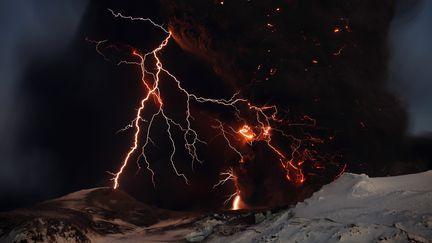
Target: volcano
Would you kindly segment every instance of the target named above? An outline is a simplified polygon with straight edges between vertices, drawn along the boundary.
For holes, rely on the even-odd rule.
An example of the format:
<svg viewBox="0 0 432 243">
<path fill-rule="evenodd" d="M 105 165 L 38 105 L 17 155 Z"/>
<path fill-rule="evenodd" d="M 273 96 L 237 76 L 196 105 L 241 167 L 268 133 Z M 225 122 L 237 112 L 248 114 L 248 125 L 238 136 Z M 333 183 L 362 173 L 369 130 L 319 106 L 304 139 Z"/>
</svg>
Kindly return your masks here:
<svg viewBox="0 0 432 243">
<path fill-rule="evenodd" d="M 97 188 L 79 191 L 62 197 L 39 204 L 32 208 L 16 210 L 0 214 L 0 242 L 199 242 L 203 241 L 208 242 L 432 242 L 432 170 L 422 173 L 391 177 L 371 178 L 364 174 L 354 174 L 346 173 L 333 182 L 327 185 L 307 199 L 290 208 L 207 212 L 178 212 L 156 208 L 139 202 L 122 191 L 109 188 Z"/>
<path fill-rule="evenodd" d="M 408 0 L 401 8 L 397 0 L 318 1 L 314 0 L 224 0 L 131 1 L 96 0 L 89 2 L 76 25 L 73 37 L 55 52 L 53 44 L 65 33 L 54 28 L 41 31 L 23 18 L 23 26 L 10 27 L 10 36 L 10 65 L 0 70 L 11 70 L 18 84 L 6 92 L 16 97 L 6 100 L 7 115 L 0 114 L 0 196 L 0 242 L 328 242 L 431 242 L 432 138 L 429 134 L 412 134 L 410 129 L 412 117 L 402 96 L 394 91 L 388 64 L 393 50 L 389 43 L 391 27 L 404 6 L 420 6 L 417 0 Z M 43 9 L 55 9 L 60 21 L 47 16 L 38 26 L 50 26 L 65 21 L 69 13 L 46 3 Z M 53 41 L 29 38 L 39 32 L 53 33 Z M 34 15 L 18 4 L 24 15 Z"/>
</svg>

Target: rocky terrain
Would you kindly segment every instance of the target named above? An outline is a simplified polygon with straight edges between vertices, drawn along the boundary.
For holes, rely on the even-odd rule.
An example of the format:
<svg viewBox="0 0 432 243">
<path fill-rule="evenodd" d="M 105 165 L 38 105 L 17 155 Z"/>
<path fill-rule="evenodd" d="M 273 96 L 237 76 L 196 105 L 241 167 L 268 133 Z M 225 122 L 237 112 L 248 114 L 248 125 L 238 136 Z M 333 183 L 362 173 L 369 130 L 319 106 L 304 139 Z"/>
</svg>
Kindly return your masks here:
<svg viewBox="0 0 432 243">
<path fill-rule="evenodd" d="M 28 209 L 21 209 L 0 214 L 0 242 L 202 242 L 378 242 L 432 242 L 432 171 L 415 174 L 393 177 L 371 178 L 366 175 L 359 175 L 346 173 L 335 181 L 325 186 L 310 198 L 290 208 L 282 209 L 228 211 L 201 213 L 176 212 L 155 208 L 139 202 L 121 191 L 108 188 L 98 188 L 79 191 L 54 200 L 45 202 Z"/>
</svg>

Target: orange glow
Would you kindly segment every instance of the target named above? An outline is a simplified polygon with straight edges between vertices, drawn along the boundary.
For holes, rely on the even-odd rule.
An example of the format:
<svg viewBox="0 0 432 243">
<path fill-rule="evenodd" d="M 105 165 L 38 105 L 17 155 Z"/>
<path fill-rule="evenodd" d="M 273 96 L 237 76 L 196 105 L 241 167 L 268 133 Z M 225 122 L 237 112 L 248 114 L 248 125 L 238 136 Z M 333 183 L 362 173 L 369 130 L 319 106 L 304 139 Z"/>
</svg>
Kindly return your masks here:
<svg viewBox="0 0 432 243">
<path fill-rule="evenodd" d="M 238 132 L 247 140 L 245 141 L 251 142 L 249 141 L 254 141 L 256 136 L 256 135 L 248 125 L 243 125 L 242 128 L 240 128 Z"/>
<path fill-rule="evenodd" d="M 129 160 L 131 156 L 135 151 L 138 147 L 139 142 L 138 141 L 141 129 L 140 128 L 141 115 L 145 107 L 146 102 L 148 101 L 151 96 L 155 96 L 159 103 L 160 109 L 162 105 L 161 99 L 158 93 L 159 78 L 159 74 L 161 71 L 161 64 L 160 60 L 156 54 L 165 47 L 168 43 L 169 38 L 171 38 L 171 32 L 168 36 L 159 46 L 159 47 L 152 51 L 153 55 L 156 60 L 158 69 L 157 72 L 155 83 L 151 89 L 150 86 L 146 81 L 143 74 L 142 80 L 148 92 L 146 96 L 142 99 L 140 108 L 138 109 L 137 114 L 135 120 L 134 127 L 136 128 L 133 141 L 133 145 L 127 154 L 124 160 L 120 169 L 115 175 L 114 180 L 114 189 L 119 188 L 119 178 L 122 173 L 127 165 Z M 134 50 L 132 54 L 140 58 L 143 63 L 145 58 L 136 51 Z M 152 170 L 152 174 L 154 174 Z"/>
<path fill-rule="evenodd" d="M 226 172 L 221 173 L 219 174 L 225 177 L 218 182 L 218 183 L 213 186 L 213 188 L 215 188 L 226 183 L 228 181 L 232 181 L 236 189 L 236 192 L 230 195 L 224 204 L 226 204 L 231 200 L 233 199 L 232 203 L 231 210 L 237 210 L 242 209 L 246 207 L 244 203 L 242 202 L 240 194 L 240 191 L 238 187 L 238 178 L 235 174 L 233 169 L 231 168 Z"/>
<path fill-rule="evenodd" d="M 238 119 L 231 124 L 225 124 L 218 119 L 214 119 L 218 124 L 211 127 L 221 132 L 217 135 L 224 139 L 225 145 L 238 159 L 238 167 L 242 168 L 251 156 L 242 154 L 245 147 L 252 146 L 254 141 L 260 141 L 280 162 L 288 180 L 293 184 L 299 186 L 303 184 L 307 179 L 303 170 L 305 163 L 317 163 L 314 151 L 307 149 L 325 141 L 315 138 L 308 134 L 303 134 L 298 138 L 286 132 L 285 128 L 293 126 L 302 126 L 315 127 L 316 121 L 308 116 L 300 117 L 301 122 L 296 123 L 287 118 L 287 110 L 280 114 L 277 106 L 264 104 L 258 105 L 241 96 L 239 91 L 235 93 L 229 98 L 222 98 L 216 99 L 204 97 L 191 93 L 182 86 L 182 82 L 164 67 L 161 57 L 161 51 L 166 47 L 173 36 L 171 32 L 149 19 L 126 16 L 109 10 L 115 18 L 149 22 L 167 35 L 156 48 L 146 53 L 136 49 L 131 50 L 129 60 L 122 60 L 117 64 L 139 65 L 144 94 L 133 120 L 124 130 L 130 128 L 134 129 L 131 146 L 124 158 L 117 172 L 113 173 L 114 189 L 119 188 L 121 178 L 130 161 L 136 156 L 138 169 L 141 169 L 140 160 L 144 161 L 155 186 L 155 174 L 151 167 L 149 156 L 146 152 L 146 148 L 155 142 L 151 136 L 153 125 L 156 119 L 164 122 L 165 129 L 163 134 L 168 138 L 171 143 L 170 165 L 177 176 L 181 178 L 188 184 L 188 178 L 176 168 L 175 158 L 177 150 L 186 151 L 191 160 L 192 168 L 195 162 L 202 163 L 198 155 L 197 144 L 207 144 L 193 127 L 192 122 L 194 120 L 191 107 L 192 102 L 200 104 L 209 103 L 220 106 L 236 115 Z M 163 95 L 161 82 L 170 82 L 174 84 L 177 92 L 183 96 L 185 100 L 181 107 L 185 107 L 182 118 L 171 118 L 169 112 L 165 110 L 166 106 L 177 105 L 168 102 Z M 241 198 L 237 175 L 231 167 L 230 170 L 220 174 L 225 177 L 219 181 L 214 187 L 224 184 L 229 181 L 234 184 L 234 193 L 226 200 L 226 204 L 232 200 L 231 210 L 237 210 L 247 207 L 246 202 Z M 107 41 L 95 42 L 97 52 L 103 56 L 100 47 Z M 181 133 L 183 137 L 179 147 L 178 140 L 173 138 L 173 134 Z M 270 68 L 270 75 L 276 74 L 277 68 Z M 277 144 L 276 141 L 284 140 L 288 143 Z M 317 64 L 318 60 L 313 59 L 312 63 Z M 267 27 L 273 27 L 272 23 L 268 23 Z M 263 67 L 259 64 L 257 70 Z M 272 142 L 272 136 L 277 137 Z"/>
<path fill-rule="evenodd" d="M 263 130 L 262 134 L 264 138 L 266 138 L 270 136 L 270 133 L 271 127 L 269 126 L 262 128 Z"/>
<path fill-rule="evenodd" d="M 242 209 L 241 204 L 241 198 L 239 194 L 237 194 L 234 199 L 233 201 L 232 208 L 230 209 L 234 210 L 237 210 Z"/>
<path fill-rule="evenodd" d="M 291 160 L 288 161 L 284 163 L 282 161 L 282 166 L 286 171 L 286 176 L 287 180 L 292 182 L 293 184 L 297 186 L 301 186 L 305 181 L 306 180 L 303 172 L 301 168 L 300 167 L 299 168 L 300 164 L 299 162 L 299 166 L 295 166 L 293 161 Z"/>
<path fill-rule="evenodd" d="M 338 28 L 334 28 L 333 32 L 335 33 L 339 33 L 340 31 L 340 29 Z"/>
</svg>

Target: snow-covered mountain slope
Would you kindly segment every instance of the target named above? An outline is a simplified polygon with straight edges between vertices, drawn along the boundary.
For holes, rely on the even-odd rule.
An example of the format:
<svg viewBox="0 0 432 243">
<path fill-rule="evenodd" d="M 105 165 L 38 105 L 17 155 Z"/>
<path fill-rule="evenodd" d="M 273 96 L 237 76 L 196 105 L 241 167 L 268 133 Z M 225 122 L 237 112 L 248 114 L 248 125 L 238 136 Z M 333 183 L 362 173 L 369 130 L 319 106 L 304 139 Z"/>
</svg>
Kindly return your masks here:
<svg viewBox="0 0 432 243">
<path fill-rule="evenodd" d="M 231 236 L 227 239 L 213 238 L 213 242 L 347 242 L 432 242 L 432 171 L 421 173 L 394 177 L 370 178 L 365 175 L 345 174 L 330 184 L 325 186 L 310 198 L 301 203 L 297 204 L 294 208 L 278 214 L 253 227 L 254 231 L 247 231 Z"/>
<path fill-rule="evenodd" d="M 242 211 L 221 212 L 205 214 L 179 213 L 159 209 L 140 203 L 123 192 L 106 188 L 91 189 L 73 193 L 61 198 L 43 203 L 31 209 L 18 210 L 0 214 L 0 242 L 186 242 L 281 242 L 432 242 L 432 171 L 395 177 L 371 178 L 365 175 L 345 174 L 330 184 L 325 186 L 310 198 L 292 208 L 284 210 Z"/>
<path fill-rule="evenodd" d="M 76 192 L 54 200 L 47 201 L 29 209 L 21 209 L 0 214 L 0 242 L 92 242 L 96 239 L 100 239 L 114 235 L 121 236 L 126 233 L 160 224 L 165 221 L 176 222 L 184 218 L 188 218 L 193 219 L 192 214 L 175 212 L 151 207 L 136 200 L 120 190 L 114 190 L 110 188 L 95 188 Z"/>
</svg>

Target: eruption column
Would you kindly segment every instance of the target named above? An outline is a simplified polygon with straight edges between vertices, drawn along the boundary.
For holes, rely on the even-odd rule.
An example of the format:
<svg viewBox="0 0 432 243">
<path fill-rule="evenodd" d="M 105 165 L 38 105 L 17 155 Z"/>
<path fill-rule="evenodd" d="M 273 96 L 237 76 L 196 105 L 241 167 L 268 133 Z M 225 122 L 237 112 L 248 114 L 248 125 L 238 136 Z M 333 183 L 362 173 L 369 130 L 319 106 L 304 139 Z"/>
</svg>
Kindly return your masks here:
<svg viewBox="0 0 432 243">
<path fill-rule="evenodd" d="M 240 97 L 240 91 L 234 93 L 230 99 L 218 99 L 202 97 L 192 93 L 185 89 L 179 79 L 171 73 L 164 67 L 159 54 L 168 44 L 172 37 L 172 33 L 161 25 L 157 24 L 150 19 L 138 17 L 126 16 L 108 9 L 114 17 L 135 21 L 147 21 L 167 35 L 158 47 L 142 55 L 137 49 L 132 50 L 131 56 L 136 60 L 122 60 L 117 64 L 139 65 L 141 72 L 141 78 L 146 94 L 141 101 L 135 117 L 130 125 L 121 130 L 133 128 L 134 132 L 132 144 L 117 172 L 113 173 L 114 189 L 120 187 L 120 179 L 134 154 L 139 150 L 141 137 L 144 133 L 144 142 L 141 148 L 141 152 L 138 157 L 138 168 L 140 169 L 139 159 L 143 158 L 147 170 L 151 173 L 152 181 L 155 187 L 155 172 L 152 170 L 146 150 L 149 143 L 154 144 L 151 133 L 155 119 L 159 117 L 164 120 L 166 127 L 166 134 L 170 141 L 172 149 L 169 157 L 171 165 L 176 175 L 182 178 L 189 185 L 188 178 L 176 168 L 175 157 L 178 147 L 173 136 L 173 129 L 177 128 L 183 135 L 184 147 L 191 159 L 192 167 L 195 162 L 203 163 L 197 153 L 197 143 L 207 144 L 200 139 L 197 131 L 192 128 L 191 102 L 202 103 L 211 103 L 229 109 L 237 118 L 235 127 L 224 124 L 221 120 L 215 119 L 217 123 L 213 128 L 220 130 L 220 134 L 226 142 L 227 147 L 239 156 L 239 166 L 247 162 L 239 147 L 245 142 L 251 146 L 258 141 L 264 141 L 268 147 L 281 162 L 281 168 L 286 171 L 286 178 L 297 185 L 301 185 L 306 180 L 301 167 L 306 160 L 313 160 L 313 154 L 307 149 L 302 148 L 302 140 L 286 134 L 282 129 L 275 128 L 275 126 L 290 126 L 306 125 L 302 123 L 291 124 L 279 117 L 279 112 L 277 106 L 258 106 L 253 104 L 247 99 Z M 162 96 L 160 82 L 173 82 L 180 93 L 186 98 L 185 105 L 184 118 L 180 119 L 171 118 L 164 108 L 171 104 L 166 104 Z M 233 181 L 236 188 L 235 192 L 227 199 L 226 203 L 234 198 L 232 209 L 239 209 L 244 207 L 237 181 L 237 177 L 232 168 L 228 171 L 220 174 L 226 177 L 218 182 L 213 188 L 222 185 L 228 181 Z M 292 141 L 289 157 L 279 148 L 271 143 L 273 132 Z M 107 59 L 102 50 L 102 45 L 106 44 L 107 40 L 95 42 L 97 52 Z M 155 111 L 150 115 L 150 119 L 146 120 L 144 117 L 147 106 L 152 105 L 156 107 Z M 318 143 L 322 141 L 311 137 L 306 140 Z M 315 127 L 315 121 L 305 115 L 305 121 L 311 121 Z M 162 74 L 167 75 L 168 79 L 162 81 Z M 143 121 L 147 121 L 147 127 L 142 127 Z M 151 60 L 153 69 L 147 67 Z"/>
</svg>

